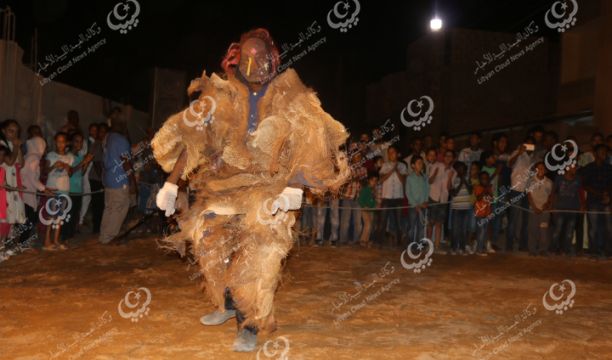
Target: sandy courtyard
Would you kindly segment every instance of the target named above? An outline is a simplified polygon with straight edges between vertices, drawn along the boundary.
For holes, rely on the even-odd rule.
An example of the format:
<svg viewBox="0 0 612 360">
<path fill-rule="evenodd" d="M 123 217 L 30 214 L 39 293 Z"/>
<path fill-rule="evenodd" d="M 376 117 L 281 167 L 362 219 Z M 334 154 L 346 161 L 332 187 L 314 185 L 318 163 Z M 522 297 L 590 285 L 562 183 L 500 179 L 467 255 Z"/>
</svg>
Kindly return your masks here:
<svg viewBox="0 0 612 360">
<path fill-rule="evenodd" d="M 407 270 L 400 262 L 401 251 L 349 248 L 331 248 L 295 247 L 285 267 L 285 278 L 276 296 L 278 330 L 269 336 L 259 338 L 258 352 L 237 354 L 230 351 L 235 332 L 235 320 L 217 327 L 205 327 L 199 323 L 199 316 L 213 309 L 201 292 L 198 269 L 187 261 L 160 250 L 153 237 L 137 239 L 123 246 L 101 246 L 92 239 L 83 240 L 68 251 L 38 254 L 30 252 L 15 256 L 0 264 L 0 359 L 369 359 L 612 359 L 612 261 L 594 261 L 584 258 L 532 258 L 519 255 L 498 255 L 490 257 L 434 255 L 419 273 L 412 269 L 417 262 L 405 255 Z"/>
</svg>

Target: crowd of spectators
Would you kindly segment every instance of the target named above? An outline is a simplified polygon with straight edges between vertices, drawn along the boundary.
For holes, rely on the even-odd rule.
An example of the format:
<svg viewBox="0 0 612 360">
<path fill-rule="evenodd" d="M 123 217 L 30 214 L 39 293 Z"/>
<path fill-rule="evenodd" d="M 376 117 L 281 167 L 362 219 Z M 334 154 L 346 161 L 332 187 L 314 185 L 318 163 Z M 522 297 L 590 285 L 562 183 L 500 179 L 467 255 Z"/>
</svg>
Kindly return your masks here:
<svg viewBox="0 0 612 360">
<path fill-rule="evenodd" d="M 601 259 L 612 254 L 612 218 L 610 214 L 610 196 L 612 189 L 612 134 L 606 138 L 600 133 L 593 134 L 589 143 L 574 149 L 563 148 L 566 157 L 575 156 L 575 163 L 562 173 L 546 165 L 545 158 L 559 141 L 557 134 L 538 126 L 530 129 L 521 143 L 510 146 L 508 134 L 494 133 L 491 143 L 483 145 L 481 133 L 477 132 L 470 134 L 465 147 L 457 149 L 455 138 L 442 134 L 436 142 L 432 136 L 415 137 L 402 149 L 394 139 L 385 142 L 379 129 L 373 133 L 373 140 L 365 133 L 356 141 L 351 141 L 347 147 L 353 176 L 339 193 L 317 197 L 307 192 L 300 225 L 302 237 L 319 247 L 327 243 L 333 246 L 346 245 L 405 247 L 424 238 L 430 239 L 437 253 L 486 256 L 497 252 L 525 251 L 532 255 L 566 254 L 571 256 L 587 254 Z M 563 144 L 576 143 L 576 139 L 570 136 Z"/>
<path fill-rule="evenodd" d="M 122 228 L 125 229 L 130 208 L 136 213 L 147 214 L 156 212 L 154 197 L 157 189 L 163 181 L 163 173 L 153 158 L 150 143 L 153 133 L 152 129 L 148 129 L 144 140 L 134 144 L 130 143 L 125 120 L 121 116 L 121 108 L 114 108 L 106 122 L 90 124 L 85 134 L 80 127 L 79 114 L 73 110 L 68 111 L 66 124 L 53 134 L 48 144 L 39 125 L 28 126 L 23 142 L 21 125 L 14 118 L 1 122 L 0 145 L 0 252 L 0 257 L 5 258 L 24 249 L 41 249 L 45 251 L 67 250 L 70 240 L 83 231 L 85 221 L 89 232 L 97 234 L 100 242 L 106 244 L 119 241 L 118 237 Z"/>
<path fill-rule="evenodd" d="M 405 147 L 399 146 L 399 136 L 384 141 L 391 133 L 379 129 L 350 142 L 347 147 L 351 168 L 351 177 L 338 193 L 316 196 L 306 190 L 299 223 L 302 236 L 316 245 L 347 245 L 405 247 L 424 238 L 430 239 L 437 253 L 489 255 L 496 252 L 526 251 L 531 255 L 565 254 L 570 256 L 586 254 L 601 258 L 612 253 L 612 223 L 610 197 L 612 189 L 612 137 L 594 133 L 589 144 L 578 146 L 575 163 L 562 173 L 548 167 L 544 160 L 559 140 L 554 132 L 536 126 L 528 131 L 523 142 L 510 147 L 508 135 L 496 133 L 489 144 L 483 146 L 481 133 L 471 133 L 465 147 L 457 149 L 455 138 L 443 134 L 436 140 L 432 136 L 414 137 Z M 0 144 L 0 258 L 8 256 L 22 248 L 39 248 L 45 251 L 65 250 L 74 236 L 83 231 L 83 223 L 103 244 L 118 243 L 121 231 L 135 214 L 148 215 L 157 213 L 155 196 L 164 180 L 164 173 L 153 158 L 150 143 L 155 131 L 147 128 L 143 141 L 131 143 L 120 108 L 114 108 L 106 122 L 90 124 L 85 134 L 80 127 L 79 113 L 72 110 L 67 113 L 67 121 L 47 144 L 39 125 L 29 125 L 22 142 L 22 128 L 16 120 L 8 119 L 1 123 Z M 189 206 L 188 184 L 181 183 L 177 204 L 177 211 L 184 211 Z"/>
</svg>

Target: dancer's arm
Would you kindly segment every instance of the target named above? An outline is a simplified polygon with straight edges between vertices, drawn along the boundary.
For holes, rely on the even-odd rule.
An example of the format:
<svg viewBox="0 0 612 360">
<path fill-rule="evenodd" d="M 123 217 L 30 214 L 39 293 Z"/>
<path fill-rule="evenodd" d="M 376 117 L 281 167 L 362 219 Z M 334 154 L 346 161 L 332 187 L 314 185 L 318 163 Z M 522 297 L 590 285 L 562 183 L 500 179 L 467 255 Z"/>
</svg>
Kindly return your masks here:
<svg viewBox="0 0 612 360">
<path fill-rule="evenodd" d="M 175 164 L 172 171 L 168 177 L 166 181 L 167 182 L 173 184 L 177 184 L 179 180 L 182 175 L 185 168 L 187 156 L 187 154 L 185 150 L 183 150 L 180 155 Z"/>
</svg>

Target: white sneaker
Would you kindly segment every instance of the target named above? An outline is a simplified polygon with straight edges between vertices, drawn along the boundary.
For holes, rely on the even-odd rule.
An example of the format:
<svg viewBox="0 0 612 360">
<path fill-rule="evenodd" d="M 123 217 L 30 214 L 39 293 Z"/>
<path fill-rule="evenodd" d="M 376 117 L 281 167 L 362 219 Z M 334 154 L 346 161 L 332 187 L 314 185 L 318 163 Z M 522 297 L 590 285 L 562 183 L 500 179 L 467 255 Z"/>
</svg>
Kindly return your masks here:
<svg viewBox="0 0 612 360">
<path fill-rule="evenodd" d="M 474 250 L 470 245 L 466 245 L 465 247 L 465 251 L 466 253 L 471 255 L 474 254 Z"/>
<path fill-rule="evenodd" d="M 493 248 L 491 244 L 491 242 L 487 242 L 487 250 L 486 248 L 487 253 L 492 254 L 496 252 Z"/>
</svg>

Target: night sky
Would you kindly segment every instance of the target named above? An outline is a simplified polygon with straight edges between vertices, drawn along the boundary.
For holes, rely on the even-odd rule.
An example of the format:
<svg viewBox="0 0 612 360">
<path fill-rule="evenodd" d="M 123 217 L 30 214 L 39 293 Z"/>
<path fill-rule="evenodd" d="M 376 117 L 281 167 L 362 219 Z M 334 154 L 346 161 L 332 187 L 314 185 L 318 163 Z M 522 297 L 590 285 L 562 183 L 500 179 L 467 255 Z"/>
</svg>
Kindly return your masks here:
<svg viewBox="0 0 612 360">
<path fill-rule="evenodd" d="M 39 60 L 51 53 L 60 53 L 63 45 L 77 41 L 79 33 L 84 33 L 95 21 L 102 29 L 100 36 L 106 38 L 106 44 L 54 79 L 133 106 L 148 112 L 151 92 L 151 69 L 155 66 L 184 70 L 188 80 L 200 75 L 203 69 L 218 72 L 220 60 L 231 42 L 237 41 L 241 33 L 256 27 L 268 28 L 279 47 L 284 43 L 297 41 L 299 32 L 304 32 L 315 20 L 322 27 L 320 36 L 326 36 L 326 42 L 295 63 L 295 67 L 305 83 L 318 91 L 325 108 L 336 117 L 341 117 L 347 107 L 362 106 L 364 102 L 365 86 L 387 74 L 403 70 L 406 62 L 405 51 L 407 44 L 429 31 L 429 20 L 436 9 L 447 27 L 454 27 L 513 32 L 524 26 L 527 20 L 545 11 L 553 1 L 535 0 L 519 1 L 461 0 L 360 1 L 359 24 L 345 33 L 330 29 L 326 23 L 326 15 L 337 1 L 191 1 L 183 0 L 161 1 L 140 0 L 141 11 L 138 26 L 123 35 L 106 27 L 106 16 L 118 1 L 21 0 L 17 1 L 0 1 L 1 7 L 10 5 L 17 16 L 17 41 L 25 51 L 24 62 L 30 62 L 31 38 L 35 28 L 39 29 L 38 56 Z M 362 119 L 339 119 L 349 124 Z"/>
</svg>

